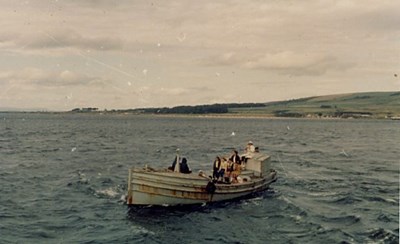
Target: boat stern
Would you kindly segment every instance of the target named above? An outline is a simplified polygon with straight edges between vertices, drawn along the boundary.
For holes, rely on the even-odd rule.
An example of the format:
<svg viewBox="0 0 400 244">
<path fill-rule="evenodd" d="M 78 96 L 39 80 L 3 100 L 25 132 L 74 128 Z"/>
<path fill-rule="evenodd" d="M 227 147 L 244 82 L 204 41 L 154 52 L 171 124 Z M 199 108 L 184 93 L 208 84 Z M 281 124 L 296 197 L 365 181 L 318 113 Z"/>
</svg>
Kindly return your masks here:
<svg viewBox="0 0 400 244">
<path fill-rule="evenodd" d="M 129 168 L 128 179 L 128 190 L 126 200 L 128 205 L 131 205 L 133 202 L 133 198 L 132 200 L 133 195 L 132 190 L 132 170 L 133 169 Z"/>
</svg>

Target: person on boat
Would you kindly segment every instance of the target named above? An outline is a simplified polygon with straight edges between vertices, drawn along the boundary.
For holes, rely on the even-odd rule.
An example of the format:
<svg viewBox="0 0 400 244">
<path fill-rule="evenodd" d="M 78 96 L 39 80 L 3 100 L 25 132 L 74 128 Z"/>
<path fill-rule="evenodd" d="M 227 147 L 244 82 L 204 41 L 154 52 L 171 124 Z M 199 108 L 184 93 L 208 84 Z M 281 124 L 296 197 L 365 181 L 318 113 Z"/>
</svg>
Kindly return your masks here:
<svg viewBox="0 0 400 244">
<path fill-rule="evenodd" d="M 234 171 L 235 166 L 234 162 L 229 159 L 228 160 L 228 169 L 227 170 L 229 173 Z"/>
<path fill-rule="evenodd" d="M 223 181 L 224 179 L 226 171 L 227 173 L 228 165 L 228 161 L 224 156 L 221 161 L 221 166 L 219 172 L 219 179 L 220 177 Z"/>
<path fill-rule="evenodd" d="M 237 183 L 239 183 L 238 179 L 238 175 L 234 172 L 233 171 L 230 178 L 230 182 L 234 184 Z"/>
<path fill-rule="evenodd" d="M 187 163 L 187 159 L 186 158 L 182 158 L 182 162 L 180 164 L 180 172 L 186 174 L 190 174 L 192 172 Z"/>
<path fill-rule="evenodd" d="M 213 179 L 219 180 L 217 179 L 220 177 L 221 163 L 221 158 L 218 156 L 217 156 L 214 161 L 213 166 Z"/>
<path fill-rule="evenodd" d="M 234 170 L 234 165 L 235 165 L 232 161 L 228 159 L 227 161 L 226 159 L 226 168 L 224 176 L 224 179 L 226 183 L 230 183 L 230 181 L 231 175 Z"/>
<path fill-rule="evenodd" d="M 245 152 L 247 153 L 251 153 L 255 152 L 255 147 L 252 141 L 249 141 L 247 145 L 246 144 Z"/>
<path fill-rule="evenodd" d="M 248 159 L 251 158 L 252 158 L 252 154 L 256 151 L 255 147 L 252 141 L 249 141 L 246 146 L 244 154 L 242 154 L 242 167 L 244 168 L 246 164 Z"/>
<path fill-rule="evenodd" d="M 230 174 L 230 179 L 231 183 L 238 183 L 238 177 L 241 173 L 241 165 L 236 163 L 233 163 L 233 169 Z"/>
<path fill-rule="evenodd" d="M 241 164 L 241 159 L 239 155 L 237 150 L 233 150 L 233 153 L 231 157 L 229 158 L 230 160 L 231 161 L 236 164 L 240 164 L 239 165 Z"/>
</svg>

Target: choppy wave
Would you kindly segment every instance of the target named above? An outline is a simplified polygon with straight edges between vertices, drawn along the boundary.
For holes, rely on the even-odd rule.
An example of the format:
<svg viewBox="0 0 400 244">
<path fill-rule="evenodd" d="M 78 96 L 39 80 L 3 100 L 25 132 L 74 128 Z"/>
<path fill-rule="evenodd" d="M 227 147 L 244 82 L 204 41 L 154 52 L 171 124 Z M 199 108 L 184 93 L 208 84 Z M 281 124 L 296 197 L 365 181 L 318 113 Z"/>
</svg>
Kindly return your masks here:
<svg viewBox="0 0 400 244">
<path fill-rule="evenodd" d="M 350 194 L 345 196 L 344 196 L 337 198 L 335 198 L 327 201 L 329 202 L 337 204 L 356 204 L 363 201 L 363 200 L 354 196 Z"/>
<path fill-rule="evenodd" d="M 368 239 L 366 240 L 367 242 L 369 238 L 369 241 L 376 241 L 380 243 L 399 243 L 398 228 L 396 232 L 388 230 L 381 228 L 377 228 L 364 233 L 368 235 Z"/>
<path fill-rule="evenodd" d="M 358 243 L 399 243 L 398 150 L 393 142 L 398 140 L 400 129 L 396 123 L 381 121 L 341 121 L 238 119 L 186 118 L 109 115 L 105 116 L 68 114 L 64 115 L 38 114 L 0 114 L 0 243 L 7 243 L 256 243 Z M 234 148 L 241 149 L 248 140 L 254 141 L 260 149 L 271 154 L 273 167 L 278 171 L 279 179 L 266 191 L 238 201 L 182 207 L 160 206 L 128 207 L 124 204 L 125 200 L 128 167 L 134 166 L 141 167 L 146 164 L 156 167 L 165 167 L 172 162 L 176 148 L 180 148 L 182 154 L 188 158 L 190 167 L 195 171 L 209 167 L 216 155 L 225 155 Z"/>
</svg>

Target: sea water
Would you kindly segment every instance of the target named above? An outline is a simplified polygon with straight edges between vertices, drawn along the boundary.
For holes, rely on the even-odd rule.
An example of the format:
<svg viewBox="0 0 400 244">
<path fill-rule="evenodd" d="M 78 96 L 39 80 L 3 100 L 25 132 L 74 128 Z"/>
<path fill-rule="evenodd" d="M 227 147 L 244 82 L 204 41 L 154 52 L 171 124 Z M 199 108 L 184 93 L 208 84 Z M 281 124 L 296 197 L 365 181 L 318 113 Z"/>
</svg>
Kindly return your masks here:
<svg viewBox="0 0 400 244">
<path fill-rule="evenodd" d="M 376 120 L 329 120 L 229 118 L 141 116 L 116 114 L 49 114 L 27 113 L 0 113 L 0 243 L 246 243 L 399 243 L 399 179 L 400 125 L 398 121 Z M 266 191 L 250 198 L 216 204 L 187 207 L 128 207 L 124 202 L 127 186 L 128 168 L 135 166 L 169 167 L 172 162 L 177 148 L 187 160 L 194 173 L 201 169 L 211 169 L 214 156 L 230 154 L 233 148 L 241 151 L 249 140 L 272 157 L 272 165 L 278 172 L 279 179 Z"/>
</svg>

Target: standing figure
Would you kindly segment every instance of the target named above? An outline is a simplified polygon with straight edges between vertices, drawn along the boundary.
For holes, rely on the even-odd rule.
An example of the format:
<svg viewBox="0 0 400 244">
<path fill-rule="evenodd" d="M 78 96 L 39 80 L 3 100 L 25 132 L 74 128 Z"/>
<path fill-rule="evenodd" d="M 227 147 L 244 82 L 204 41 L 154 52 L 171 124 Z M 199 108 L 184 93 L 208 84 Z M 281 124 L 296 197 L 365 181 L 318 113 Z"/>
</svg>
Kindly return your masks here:
<svg viewBox="0 0 400 244">
<path fill-rule="evenodd" d="M 240 165 L 241 163 L 241 159 L 239 155 L 237 150 L 233 150 L 233 153 L 231 157 L 229 158 L 233 163 L 238 164 Z"/>
<path fill-rule="evenodd" d="M 230 160 L 228 160 L 227 163 L 227 169 L 226 171 L 227 173 L 225 177 L 225 181 L 228 183 L 232 182 L 231 181 L 232 172 L 234 171 L 234 166 L 235 164 Z"/>
<path fill-rule="evenodd" d="M 217 181 L 220 176 L 221 164 L 221 160 L 219 156 L 217 156 L 213 164 L 213 179 L 217 179 Z"/>
<path fill-rule="evenodd" d="M 224 180 L 225 172 L 227 172 L 228 168 L 228 162 L 226 158 L 224 156 L 221 161 L 221 165 L 219 173 L 219 177 L 223 178 L 221 179 Z"/>
</svg>

